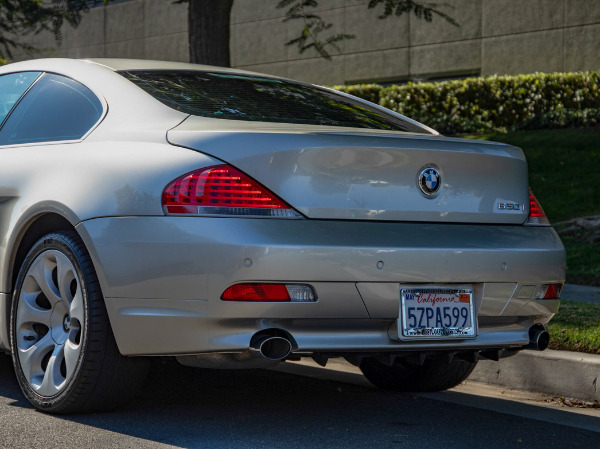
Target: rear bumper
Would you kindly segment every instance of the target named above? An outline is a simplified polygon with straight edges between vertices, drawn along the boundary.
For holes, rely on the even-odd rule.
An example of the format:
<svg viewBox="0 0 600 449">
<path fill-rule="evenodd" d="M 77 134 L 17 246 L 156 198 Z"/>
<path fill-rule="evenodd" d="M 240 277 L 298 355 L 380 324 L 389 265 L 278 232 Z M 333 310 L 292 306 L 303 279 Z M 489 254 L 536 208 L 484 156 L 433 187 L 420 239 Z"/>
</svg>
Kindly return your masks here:
<svg viewBox="0 0 600 449">
<path fill-rule="evenodd" d="M 290 333 L 297 342 L 297 352 L 344 352 L 487 348 L 523 346 L 529 342 L 528 329 L 533 323 L 546 323 L 558 309 L 558 301 L 535 301 L 535 292 L 541 283 L 564 281 L 564 249 L 553 229 L 516 226 L 471 225 L 182 217 L 122 217 L 89 220 L 77 226 L 96 267 L 119 349 L 126 355 L 190 354 L 208 352 L 235 352 L 247 349 L 253 334 L 263 329 L 278 328 Z M 401 342 L 394 338 L 399 312 L 399 289 L 403 284 L 470 285 L 474 291 L 479 327 L 478 337 L 471 340 Z M 245 281 L 272 281 L 309 283 L 314 287 L 320 300 L 314 303 L 238 303 L 220 301 L 220 295 L 229 285 Z"/>
</svg>

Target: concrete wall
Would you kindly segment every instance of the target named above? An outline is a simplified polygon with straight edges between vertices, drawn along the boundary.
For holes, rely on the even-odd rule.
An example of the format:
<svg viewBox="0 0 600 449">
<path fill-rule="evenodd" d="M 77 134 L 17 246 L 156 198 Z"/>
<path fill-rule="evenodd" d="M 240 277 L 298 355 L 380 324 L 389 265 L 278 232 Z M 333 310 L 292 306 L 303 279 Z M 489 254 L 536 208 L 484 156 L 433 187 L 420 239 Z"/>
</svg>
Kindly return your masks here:
<svg viewBox="0 0 600 449">
<path fill-rule="evenodd" d="M 331 48 L 332 60 L 327 62 L 310 50 L 300 55 L 295 47 L 287 47 L 283 44 L 299 34 L 302 24 L 297 21 L 282 22 L 285 10 L 274 8 L 278 0 L 235 0 L 232 16 L 230 48 L 233 66 L 323 84 L 376 81 L 391 82 L 412 79 L 430 79 L 459 76 L 564 71 L 600 70 L 600 0 L 444 0 L 444 10 L 461 24 L 457 28 L 437 17 L 432 24 L 407 14 L 382 20 L 377 17 L 381 10 L 367 10 L 368 0 L 320 0 L 317 12 L 324 20 L 333 24 L 335 31 L 356 35 L 356 39 L 341 42 L 339 51 Z M 76 30 L 65 27 L 63 43 L 44 55 L 76 57 L 125 57 L 187 61 L 187 5 L 173 5 L 171 0 L 132 0 L 128 2 L 92 9 Z M 50 36 L 37 36 L 29 41 L 36 47 L 54 45 Z"/>
<path fill-rule="evenodd" d="M 189 61 L 188 38 L 187 5 L 181 4 L 172 5 L 171 0 L 133 0 L 102 7 L 97 7 L 84 14 L 81 22 L 76 29 L 66 24 L 62 28 L 63 37 L 60 43 L 56 43 L 52 35 L 48 33 L 24 36 L 21 40 L 43 50 L 32 57 L 67 57 L 74 58 L 113 57 L 151 59 L 162 59 L 178 61 Z M 33 56 L 22 53 L 15 53 L 13 60 L 29 59 Z"/>
<path fill-rule="evenodd" d="M 600 0 L 447 0 L 437 3 L 449 5 L 442 9 L 459 22 L 461 27 L 455 27 L 438 17 L 430 24 L 411 15 L 379 19 L 377 11 L 367 9 L 368 0 L 321 0 L 318 14 L 342 32 L 355 34 L 357 39 L 341 42 L 341 51 L 335 53 L 330 63 L 308 52 L 300 56 L 295 48 L 283 47 L 280 41 L 296 37 L 299 24 L 282 24 L 283 11 L 275 9 L 269 0 L 236 0 L 233 16 L 232 66 L 322 83 L 333 83 L 375 81 L 401 81 L 411 79 L 426 79 L 470 75 L 514 74 L 537 72 L 600 70 Z"/>
</svg>

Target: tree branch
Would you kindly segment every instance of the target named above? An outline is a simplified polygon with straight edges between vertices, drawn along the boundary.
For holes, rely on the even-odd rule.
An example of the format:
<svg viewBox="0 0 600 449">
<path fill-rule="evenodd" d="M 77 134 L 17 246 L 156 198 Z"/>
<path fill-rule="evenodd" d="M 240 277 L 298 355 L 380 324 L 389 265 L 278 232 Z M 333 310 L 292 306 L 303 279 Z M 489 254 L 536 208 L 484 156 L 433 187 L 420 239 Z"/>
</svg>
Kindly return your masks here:
<svg viewBox="0 0 600 449">
<path fill-rule="evenodd" d="M 420 3 L 413 0 L 370 0 L 368 4 L 368 8 L 373 9 L 383 4 L 383 13 L 378 17 L 381 19 L 386 19 L 392 15 L 399 16 L 405 13 L 413 12 L 417 18 L 422 19 L 428 22 L 432 22 L 434 16 L 438 16 L 454 26 L 459 27 L 459 23 L 453 18 L 439 9 L 439 8 L 444 7 L 452 8 L 451 6 L 445 3 Z"/>
<path fill-rule="evenodd" d="M 75 27 L 80 23 L 82 14 L 88 11 L 90 7 L 111 0 L 53 0 L 49 1 L 37 0 L 0 0 L 0 63 L 6 63 L 6 57 L 12 57 L 12 51 L 19 49 L 31 53 L 36 50 L 30 45 L 18 41 L 18 35 L 37 34 L 43 31 L 50 31 L 58 43 L 62 39 L 61 28 L 65 22 Z"/>
<path fill-rule="evenodd" d="M 354 39 L 355 35 L 342 33 L 331 35 L 321 39 L 320 34 L 324 31 L 332 28 L 334 24 L 325 22 L 322 17 L 312 12 L 307 11 L 307 8 L 314 8 L 318 6 L 317 0 L 280 0 L 276 8 L 284 8 L 289 7 L 283 20 L 283 22 L 294 20 L 302 20 L 303 26 L 298 37 L 292 39 L 285 43 L 286 46 L 296 45 L 300 54 L 310 49 L 314 49 L 320 57 L 331 61 L 331 56 L 328 50 L 331 47 L 339 51 L 341 51 L 337 43 L 343 40 L 350 39 Z"/>
</svg>

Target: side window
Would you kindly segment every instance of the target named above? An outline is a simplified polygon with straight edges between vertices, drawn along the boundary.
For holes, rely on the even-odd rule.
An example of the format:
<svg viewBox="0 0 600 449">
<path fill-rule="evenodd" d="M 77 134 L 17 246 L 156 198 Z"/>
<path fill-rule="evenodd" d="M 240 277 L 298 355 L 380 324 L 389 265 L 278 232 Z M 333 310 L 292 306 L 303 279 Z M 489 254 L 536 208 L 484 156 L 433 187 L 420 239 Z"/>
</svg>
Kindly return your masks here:
<svg viewBox="0 0 600 449">
<path fill-rule="evenodd" d="M 47 73 L 34 85 L 19 103 L 0 131 L 0 145 L 80 139 L 98 121 L 102 114 L 102 105 L 98 98 L 87 88 L 79 83 L 67 77 Z"/>
<path fill-rule="evenodd" d="M 0 125 L 1 125 L 14 106 L 25 92 L 39 76 L 42 72 L 22 72 L 20 73 L 14 73 L 0 76 Z"/>
</svg>

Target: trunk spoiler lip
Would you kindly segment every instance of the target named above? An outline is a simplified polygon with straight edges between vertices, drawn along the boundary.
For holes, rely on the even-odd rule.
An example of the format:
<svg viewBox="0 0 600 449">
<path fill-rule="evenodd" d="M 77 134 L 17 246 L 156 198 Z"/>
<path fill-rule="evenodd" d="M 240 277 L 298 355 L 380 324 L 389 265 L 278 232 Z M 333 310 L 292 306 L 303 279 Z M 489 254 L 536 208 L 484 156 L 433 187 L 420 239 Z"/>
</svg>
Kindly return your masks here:
<svg viewBox="0 0 600 449">
<path fill-rule="evenodd" d="M 166 134 L 166 140 L 171 144 L 201 151 L 203 150 L 189 145 L 189 140 L 185 138 L 186 144 L 182 143 L 181 139 L 176 139 L 175 135 L 187 136 L 195 133 L 199 136 L 209 134 L 216 135 L 253 134 L 272 135 L 279 134 L 302 135 L 319 135 L 369 137 L 385 139 L 407 139 L 419 141 L 446 142 L 453 144 L 461 143 L 482 148 L 491 148 L 502 149 L 511 157 L 526 160 L 521 148 L 500 142 L 445 136 L 438 133 L 434 135 L 430 134 L 422 134 L 398 131 L 379 130 L 366 128 L 337 127 L 316 125 L 301 125 L 297 124 L 219 119 L 189 115 L 176 126 L 168 130 Z"/>
</svg>

